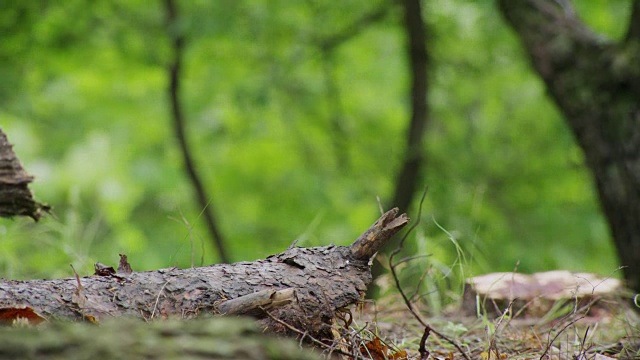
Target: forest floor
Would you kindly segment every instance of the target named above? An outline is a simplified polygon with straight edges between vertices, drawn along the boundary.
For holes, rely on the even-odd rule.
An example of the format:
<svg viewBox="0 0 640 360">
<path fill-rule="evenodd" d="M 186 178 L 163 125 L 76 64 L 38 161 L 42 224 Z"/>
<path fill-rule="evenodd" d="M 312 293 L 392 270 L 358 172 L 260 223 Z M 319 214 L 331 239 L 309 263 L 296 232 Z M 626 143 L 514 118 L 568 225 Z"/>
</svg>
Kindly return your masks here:
<svg viewBox="0 0 640 360">
<path fill-rule="evenodd" d="M 575 304 L 558 302 L 544 313 L 527 308 L 515 309 L 509 308 L 501 314 L 493 316 L 487 315 L 469 314 L 469 309 L 461 309 L 461 305 L 452 306 L 441 315 L 425 317 L 419 314 L 427 313 L 427 309 L 412 303 L 413 309 L 422 319 L 418 320 L 405 304 L 401 295 L 385 297 L 377 302 L 364 304 L 359 313 L 354 314 L 350 327 L 353 339 L 358 339 L 361 353 L 366 354 L 364 358 L 378 359 L 479 359 L 483 360 L 522 359 L 577 360 L 640 359 L 640 317 L 630 306 L 617 301 L 605 301 L 601 303 L 579 306 Z M 425 340 L 425 327 L 421 321 L 427 324 L 432 330 Z M 444 334 L 447 339 L 436 334 Z"/>
</svg>

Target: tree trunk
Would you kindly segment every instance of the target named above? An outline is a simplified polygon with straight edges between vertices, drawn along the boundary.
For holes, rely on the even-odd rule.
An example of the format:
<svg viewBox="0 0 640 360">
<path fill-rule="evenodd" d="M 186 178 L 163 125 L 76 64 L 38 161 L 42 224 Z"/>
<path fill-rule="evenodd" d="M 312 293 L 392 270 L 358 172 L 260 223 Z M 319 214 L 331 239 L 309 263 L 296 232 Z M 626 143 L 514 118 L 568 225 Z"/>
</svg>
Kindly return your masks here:
<svg viewBox="0 0 640 360">
<path fill-rule="evenodd" d="M 538 0 L 499 0 L 501 11 L 519 36 L 531 59 L 534 68 L 545 82 L 548 92 L 564 115 L 585 155 L 587 165 L 592 172 L 602 208 L 607 219 L 628 286 L 635 291 L 640 291 L 640 38 L 637 21 L 631 21 L 626 39 L 617 43 L 606 40 L 592 32 L 576 16 L 568 1 Z M 640 13 L 640 7 L 635 0 L 631 18 L 638 20 Z"/>
<path fill-rule="evenodd" d="M 423 144 L 424 133 L 429 122 L 427 96 L 428 87 L 427 66 L 428 56 L 426 42 L 426 34 L 425 23 L 422 17 L 422 8 L 420 0 L 402 0 L 404 28 L 407 39 L 407 55 L 411 84 L 410 102 L 411 106 L 411 114 L 409 126 L 406 133 L 406 145 L 405 154 L 395 180 L 395 187 L 392 202 L 390 203 L 404 211 L 408 211 L 421 178 L 421 170 L 424 165 Z M 374 279 L 386 272 L 380 262 L 374 262 L 372 272 Z M 388 254 L 398 246 L 400 239 L 394 239 L 383 247 L 382 252 Z M 368 297 L 377 297 L 378 289 L 373 286 L 368 293 Z"/>
<path fill-rule="evenodd" d="M 106 275 L 54 280 L 0 281 L 0 321 L 12 321 L 18 318 L 30 319 L 36 323 L 48 318 L 57 319 L 84 320 L 99 322 L 103 319 L 118 316 L 127 316 L 149 320 L 160 317 L 193 318 L 201 313 L 248 314 L 261 318 L 265 327 L 277 333 L 291 334 L 291 329 L 284 326 L 283 322 L 297 329 L 302 329 L 317 339 L 332 338 L 329 324 L 338 311 L 359 301 L 371 280 L 369 261 L 375 252 L 409 221 L 405 214 L 399 215 L 396 207 L 385 214 L 349 247 L 329 246 L 313 248 L 292 248 L 263 260 L 179 270 L 174 268 L 154 271 L 125 274 L 106 273 Z"/>
<path fill-rule="evenodd" d="M 167 23 L 167 28 L 171 42 L 173 54 L 171 61 L 168 67 L 169 82 L 168 93 L 170 101 L 171 113 L 174 131 L 179 144 L 184 163 L 185 170 L 194 190 L 195 199 L 200 209 L 206 225 L 221 262 L 230 263 L 230 258 L 227 252 L 224 239 L 218 225 L 212 198 L 207 192 L 190 151 L 185 126 L 185 118 L 180 100 L 181 94 L 182 61 L 185 45 L 185 38 L 179 23 L 178 8 L 174 0 L 165 0 Z"/>
<path fill-rule="evenodd" d="M 428 114 L 427 97 L 428 85 L 427 70 L 428 52 L 427 54 L 425 23 L 422 17 L 422 8 L 420 0 L 404 0 L 403 4 L 405 33 L 407 37 L 407 53 L 410 66 L 411 92 L 411 113 L 410 124 L 406 133 L 407 143 L 403 163 L 396 179 L 394 195 L 392 203 L 403 211 L 407 211 L 419 182 L 420 176 L 420 170 L 423 165 L 423 140 L 426 127 L 429 119 Z"/>
</svg>

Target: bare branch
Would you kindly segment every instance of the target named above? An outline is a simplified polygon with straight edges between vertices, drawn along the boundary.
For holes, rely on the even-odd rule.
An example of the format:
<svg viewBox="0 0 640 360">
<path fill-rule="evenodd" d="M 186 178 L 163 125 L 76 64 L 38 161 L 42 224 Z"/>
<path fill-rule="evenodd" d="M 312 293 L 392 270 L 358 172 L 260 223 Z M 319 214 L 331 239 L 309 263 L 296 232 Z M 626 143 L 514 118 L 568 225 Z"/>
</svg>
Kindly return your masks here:
<svg viewBox="0 0 640 360">
<path fill-rule="evenodd" d="M 347 27 L 336 33 L 323 39 L 319 39 L 319 46 L 322 51 L 325 52 L 331 51 L 337 47 L 361 33 L 363 28 L 373 23 L 380 21 L 387 15 L 390 3 L 384 1 L 371 11 L 363 15 L 352 23 Z"/>
</svg>

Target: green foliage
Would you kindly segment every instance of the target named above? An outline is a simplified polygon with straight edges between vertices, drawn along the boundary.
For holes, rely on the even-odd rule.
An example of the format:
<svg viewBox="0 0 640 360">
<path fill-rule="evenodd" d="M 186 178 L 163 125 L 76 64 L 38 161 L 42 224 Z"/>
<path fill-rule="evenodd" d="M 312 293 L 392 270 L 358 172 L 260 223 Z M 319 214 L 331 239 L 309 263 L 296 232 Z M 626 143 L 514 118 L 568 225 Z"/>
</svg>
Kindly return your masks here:
<svg viewBox="0 0 640 360">
<path fill-rule="evenodd" d="M 180 3 L 182 23 L 178 29 L 165 29 L 163 4 L 143 1 L 96 2 L 78 0 L 61 2 L 13 1 L 0 4 L 0 122 L 27 170 L 38 177 L 33 185 L 38 199 L 54 206 L 54 216 L 36 225 L 20 220 L 0 221 L 0 273 L 8 278 L 71 275 L 66 264 L 73 263 L 80 273 L 91 272 L 93 262 L 116 264 L 119 253 L 127 253 L 135 270 L 191 265 L 192 246 L 205 265 L 216 261 L 184 170 L 170 122 L 167 95 L 168 31 L 184 31 L 187 39 L 182 96 L 191 146 L 234 260 L 252 260 L 283 250 L 296 238 L 301 246 L 351 243 L 378 215 L 377 197 L 389 199 L 402 152 L 408 116 L 406 51 L 401 14 L 391 3 L 386 17 L 358 28 L 330 51 L 322 51 L 321 40 L 352 29 L 351 23 L 385 3 L 356 0 L 337 2 L 305 1 L 193 1 Z M 429 24 L 431 121 L 425 146 L 427 163 L 423 179 L 430 189 L 417 241 L 419 252 L 432 253 L 439 264 L 453 264 L 463 250 L 470 272 L 518 269 L 531 272 L 558 267 L 608 273 L 616 266 L 608 234 L 579 148 L 527 63 L 517 41 L 499 17 L 493 3 L 461 1 L 426 3 L 425 16 Z M 620 37 L 627 1 L 580 1 L 576 7 L 597 30 Z"/>
</svg>

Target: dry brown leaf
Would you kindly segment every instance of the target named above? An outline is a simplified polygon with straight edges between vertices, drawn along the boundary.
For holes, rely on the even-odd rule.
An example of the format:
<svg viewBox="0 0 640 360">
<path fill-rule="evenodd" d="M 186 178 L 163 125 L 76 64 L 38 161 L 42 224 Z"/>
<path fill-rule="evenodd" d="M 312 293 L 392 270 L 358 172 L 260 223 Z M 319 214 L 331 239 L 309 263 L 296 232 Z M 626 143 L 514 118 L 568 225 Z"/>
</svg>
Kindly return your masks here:
<svg viewBox="0 0 640 360">
<path fill-rule="evenodd" d="M 373 340 L 360 347 L 360 353 L 366 356 L 370 356 L 372 360 L 400 360 L 408 358 L 408 354 L 403 350 L 392 353 L 391 349 L 380 341 L 379 337 L 375 337 Z"/>
</svg>

